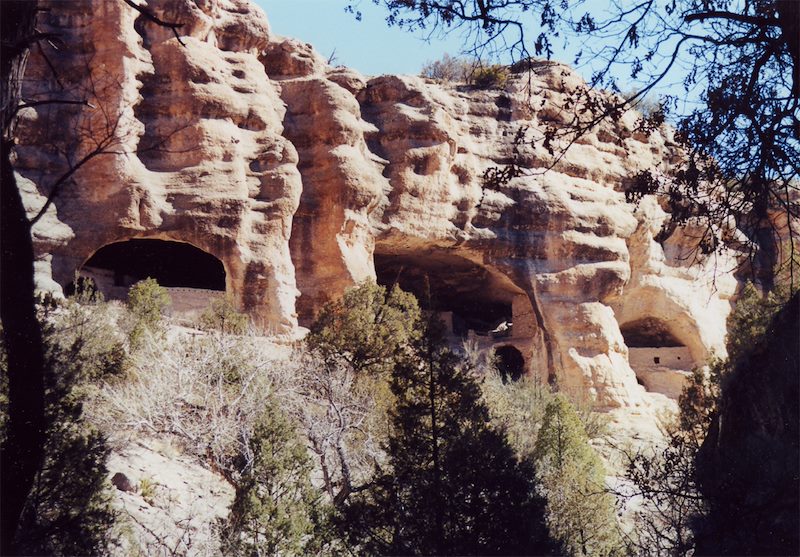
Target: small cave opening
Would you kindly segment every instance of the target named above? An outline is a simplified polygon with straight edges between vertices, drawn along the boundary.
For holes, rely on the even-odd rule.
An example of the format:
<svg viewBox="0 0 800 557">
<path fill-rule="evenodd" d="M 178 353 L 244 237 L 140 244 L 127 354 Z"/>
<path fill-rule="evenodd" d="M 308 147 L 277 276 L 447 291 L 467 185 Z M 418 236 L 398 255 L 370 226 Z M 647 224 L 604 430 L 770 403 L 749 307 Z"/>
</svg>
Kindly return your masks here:
<svg viewBox="0 0 800 557">
<path fill-rule="evenodd" d="M 515 382 L 519 380 L 524 373 L 525 367 L 525 361 L 521 352 L 515 347 L 508 345 L 498 346 L 494 351 L 496 360 L 496 366 L 501 376 L 503 383 Z"/>
<path fill-rule="evenodd" d="M 218 258 L 188 243 L 155 239 L 133 239 L 106 245 L 93 254 L 82 267 L 81 275 L 93 277 L 101 291 L 114 287 L 128 288 L 137 281 L 152 277 L 162 286 L 226 291 L 226 276 L 224 266 Z"/>
<path fill-rule="evenodd" d="M 402 289 L 415 295 L 423 309 L 438 312 L 451 333 L 456 336 L 465 337 L 470 330 L 479 335 L 498 337 L 511 336 L 512 316 L 512 301 L 518 290 L 507 278 L 465 258 L 451 254 L 432 251 L 416 253 L 376 253 L 374 257 L 377 281 L 381 285 L 390 287 L 396 284 Z"/>
<path fill-rule="evenodd" d="M 666 323 L 658 319 L 649 317 L 629 322 L 620 326 L 620 329 L 626 344 L 630 348 L 680 347 L 684 345 L 670 331 Z"/>
</svg>

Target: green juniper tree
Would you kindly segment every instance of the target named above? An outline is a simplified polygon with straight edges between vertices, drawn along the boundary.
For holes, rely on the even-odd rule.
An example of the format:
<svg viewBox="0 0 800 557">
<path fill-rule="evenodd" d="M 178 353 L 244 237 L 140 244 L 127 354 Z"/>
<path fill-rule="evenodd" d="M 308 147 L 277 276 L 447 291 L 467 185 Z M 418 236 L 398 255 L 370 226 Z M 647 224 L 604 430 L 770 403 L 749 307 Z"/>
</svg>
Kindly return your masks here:
<svg viewBox="0 0 800 557">
<path fill-rule="evenodd" d="M 255 426 L 240 457 L 243 469 L 237 483 L 235 497 L 228 518 L 221 527 L 222 549 L 226 555 L 260 556 L 265 555 L 304 555 L 307 544 L 311 542 L 319 509 L 318 503 L 319 497 L 310 480 L 312 466 L 305 445 L 298 436 L 293 426 L 283 414 L 274 399 L 265 406 L 263 414 Z"/>
<path fill-rule="evenodd" d="M 418 337 L 420 312 L 415 296 L 395 287 L 388 289 L 368 280 L 357 287 L 347 290 L 340 300 L 326 304 L 315 321 L 306 340 L 311 349 L 320 353 L 324 360 L 342 358 L 358 373 L 369 370 L 373 374 L 389 370 L 398 354 L 407 343 Z"/>
<path fill-rule="evenodd" d="M 491 427 L 488 409 L 482 401 L 479 385 L 459 358 L 443 345 L 440 324 L 428 322 L 421 336 L 412 343 L 406 358 L 396 364 L 392 372 L 391 387 L 396 399 L 396 407 L 391 413 L 391 430 L 387 448 L 387 467 L 377 477 L 371 488 L 357 495 L 344 510 L 344 524 L 352 541 L 369 554 L 406 555 L 472 555 L 543 554 L 551 548 L 543 521 L 543 503 L 536 493 L 533 466 L 518 461 L 503 432 Z"/>
<path fill-rule="evenodd" d="M 165 331 L 162 319 L 164 312 L 171 302 L 170 297 L 166 289 L 160 286 L 154 278 L 148 278 L 133 285 L 128 292 L 128 308 L 133 319 L 133 324 L 129 335 L 131 347 L 135 349 L 140 345 L 143 335 L 149 332 L 155 334 L 161 334 Z"/>
<path fill-rule="evenodd" d="M 588 442 L 588 437 L 576 411 L 563 395 L 556 395 L 547 406 L 534 451 L 538 471 L 547 500 L 547 524 L 551 536 L 560 542 L 562 550 L 566 555 L 621 555 L 621 541 L 616 521 L 613 496 L 605 491 L 604 478 L 605 474 L 602 463 Z"/>
</svg>

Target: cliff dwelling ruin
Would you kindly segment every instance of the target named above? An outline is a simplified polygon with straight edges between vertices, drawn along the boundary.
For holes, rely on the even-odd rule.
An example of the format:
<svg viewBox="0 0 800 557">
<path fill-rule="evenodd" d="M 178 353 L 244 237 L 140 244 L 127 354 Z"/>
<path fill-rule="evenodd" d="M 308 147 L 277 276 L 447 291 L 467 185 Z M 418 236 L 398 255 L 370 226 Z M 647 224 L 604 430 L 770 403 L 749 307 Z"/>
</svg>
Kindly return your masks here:
<svg viewBox="0 0 800 557">
<path fill-rule="evenodd" d="M 437 312 L 446 329 L 451 346 L 458 349 L 466 342 L 483 357 L 493 351 L 502 365 L 500 371 L 505 379 L 517 380 L 523 375 L 530 372 L 537 328 L 529 298 L 503 274 L 445 250 L 399 251 L 378 248 L 374 258 L 377 283 L 389 287 L 396 285 L 416 296 L 422 308 Z"/>
<path fill-rule="evenodd" d="M 661 393 L 672 398 L 677 399 L 681 392 L 686 380 L 695 364 L 689 348 L 682 343 L 671 333 L 667 324 L 659 319 L 651 318 L 645 318 L 623 324 L 620 329 L 629 351 L 629 362 L 639 381 L 648 391 Z"/>
<path fill-rule="evenodd" d="M 131 282 L 150 275 L 172 290 L 173 307 L 206 305 L 211 297 L 225 295 L 264 333 L 295 340 L 324 303 L 370 277 L 409 290 L 446 322 L 453 343 L 470 342 L 484 352 L 494 350 L 509 380 L 532 373 L 566 390 L 590 396 L 603 408 L 648 405 L 647 390 L 675 393 L 660 380 L 679 376 L 711 353 L 724 351 L 725 322 L 737 284 L 733 275 L 706 280 L 723 261 L 698 261 L 692 266 L 657 240 L 666 216 L 656 197 L 647 196 L 637 205 L 626 202 L 622 181 L 645 167 L 667 172 L 679 157 L 673 131 L 664 127 L 647 136 L 636 132 L 638 117 L 633 111 L 599 125 L 547 172 L 549 155 L 541 145 L 526 140 L 514 152 L 520 174 L 495 189 L 484 187 L 487 169 L 503 169 L 511 159 L 510 142 L 521 128 L 536 132 L 571 117 L 558 103 L 586 85 L 568 65 L 542 62 L 510 75 L 503 88 L 463 89 L 417 76 L 364 76 L 349 68 L 331 66 L 309 44 L 273 35 L 261 10 L 220 11 L 211 3 L 183 14 L 186 48 L 170 33 L 148 28 L 146 41 L 131 27 L 132 10 L 123 3 L 106 2 L 90 14 L 75 13 L 88 24 L 68 28 L 71 49 L 53 55 L 74 90 L 87 89 L 86 54 L 109 76 L 109 97 L 94 99 L 102 111 L 75 105 L 67 111 L 55 105 L 32 106 L 20 111 L 14 168 L 29 207 L 41 207 L 64 168 L 50 146 L 67 144 L 76 154 L 94 148 L 78 131 L 99 114 L 119 124 L 114 151 L 92 160 L 75 174 L 76 186 L 63 189 L 34 229 L 37 281 L 41 288 L 60 292 L 79 272 L 92 275 L 108 298 L 120 298 Z M 48 60 L 33 50 L 23 93 L 24 98 L 53 97 Z M 657 316 L 676 337 L 636 338 L 652 324 L 637 320 Z M 161 149 L 142 151 L 158 130 L 170 130 Z M 113 34 L 116 46 L 96 51 Z"/>
<path fill-rule="evenodd" d="M 137 282 L 147 278 L 153 278 L 169 292 L 171 300 L 171 312 L 173 316 L 188 317 L 207 308 L 214 298 L 224 296 L 226 289 L 226 274 L 222 262 L 212 255 L 188 243 L 156 239 L 132 239 L 106 245 L 98 250 L 84 263 L 79 272 L 81 276 L 91 278 L 106 299 L 125 300 L 130 287 Z"/>
</svg>

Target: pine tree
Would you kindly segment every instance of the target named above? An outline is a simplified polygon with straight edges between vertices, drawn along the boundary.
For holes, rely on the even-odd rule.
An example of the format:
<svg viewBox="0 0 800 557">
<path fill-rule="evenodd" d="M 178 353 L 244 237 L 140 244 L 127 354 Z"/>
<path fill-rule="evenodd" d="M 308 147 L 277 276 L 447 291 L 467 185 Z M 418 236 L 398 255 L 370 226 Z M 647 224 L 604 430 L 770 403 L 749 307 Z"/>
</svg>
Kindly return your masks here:
<svg viewBox="0 0 800 557">
<path fill-rule="evenodd" d="M 598 456 L 589 444 L 585 430 L 576 411 L 563 395 L 556 395 L 546 408 L 543 421 L 534 450 L 534 457 L 547 501 L 547 525 L 551 536 L 560 542 L 563 552 L 569 555 L 615 555 L 621 553 L 621 542 L 614 512 L 614 497 L 605 492 L 603 466 Z"/>
<path fill-rule="evenodd" d="M 312 466 L 305 446 L 274 400 L 266 405 L 264 412 L 254 429 L 242 457 L 245 467 L 237 484 L 235 497 L 227 521 L 222 525 L 221 534 L 224 554 L 253 556 L 270 555 L 302 555 L 306 546 L 311 540 L 318 511 L 318 497 L 310 481 Z"/>
<path fill-rule="evenodd" d="M 352 540 L 369 554 L 471 555 L 542 554 L 550 547 L 543 521 L 543 503 L 536 493 L 532 466 L 519 462 L 502 432 L 491 427 L 488 410 L 481 400 L 479 385 L 459 358 L 443 346 L 440 327 L 429 323 L 422 337 L 413 343 L 407 357 L 393 368 L 391 384 L 397 403 L 391 417 L 391 432 L 388 444 L 388 472 L 378 475 L 373 488 L 355 498 L 345 510 L 344 517 Z"/>
</svg>

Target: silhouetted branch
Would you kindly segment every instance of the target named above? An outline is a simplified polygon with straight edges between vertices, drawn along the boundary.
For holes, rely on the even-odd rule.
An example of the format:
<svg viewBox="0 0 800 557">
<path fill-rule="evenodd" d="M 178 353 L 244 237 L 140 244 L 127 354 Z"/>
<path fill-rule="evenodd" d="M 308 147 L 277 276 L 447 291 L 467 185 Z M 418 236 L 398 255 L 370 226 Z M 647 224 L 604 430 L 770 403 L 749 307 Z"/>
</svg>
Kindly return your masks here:
<svg viewBox="0 0 800 557">
<path fill-rule="evenodd" d="M 178 41 L 182 46 L 186 46 L 179 35 L 177 31 L 180 28 L 185 24 L 182 23 L 168 22 L 159 18 L 146 8 L 138 5 L 131 0 L 122 0 L 128 5 L 133 8 L 141 14 L 148 20 L 160 26 L 171 30 Z"/>
</svg>

